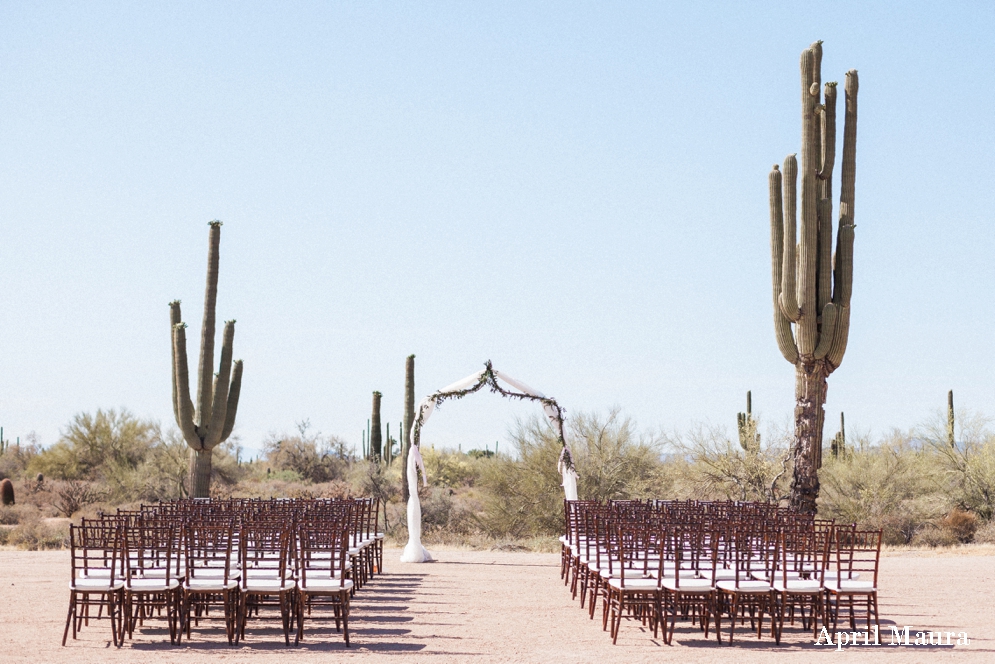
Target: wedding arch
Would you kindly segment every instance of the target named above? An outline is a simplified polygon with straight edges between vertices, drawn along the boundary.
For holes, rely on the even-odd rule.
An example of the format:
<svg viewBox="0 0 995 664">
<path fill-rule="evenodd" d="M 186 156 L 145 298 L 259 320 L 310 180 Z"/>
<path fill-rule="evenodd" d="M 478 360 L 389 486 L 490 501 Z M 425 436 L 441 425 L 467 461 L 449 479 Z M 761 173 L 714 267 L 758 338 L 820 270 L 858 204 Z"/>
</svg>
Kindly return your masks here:
<svg viewBox="0 0 995 664">
<path fill-rule="evenodd" d="M 431 394 L 420 401 L 409 436 L 411 443 L 406 470 L 409 490 L 407 506 L 407 520 L 409 539 L 401 555 L 401 562 L 419 563 L 432 560 L 431 554 L 421 544 L 421 507 L 417 489 L 418 469 L 422 472 L 423 483 L 427 487 L 427 479 L 420 451 L 420 431 L 435 409 L 448 399 L 458 399 L 478 391 L 487 385 L 493 392 L 509 398 L 538 402 L 542 405 L 543 411 L 556 432 L 562 447 L 558 463 L 558 471 L 562 476 L 565 499 L 577 500 L 577 475 L 564 429 L 564 409 L 552 398 L 494 369 L 489 359 L 484 369 Z M 507 389 L 499 384 L 499 380 L 513 389 Z"/>
</svg>

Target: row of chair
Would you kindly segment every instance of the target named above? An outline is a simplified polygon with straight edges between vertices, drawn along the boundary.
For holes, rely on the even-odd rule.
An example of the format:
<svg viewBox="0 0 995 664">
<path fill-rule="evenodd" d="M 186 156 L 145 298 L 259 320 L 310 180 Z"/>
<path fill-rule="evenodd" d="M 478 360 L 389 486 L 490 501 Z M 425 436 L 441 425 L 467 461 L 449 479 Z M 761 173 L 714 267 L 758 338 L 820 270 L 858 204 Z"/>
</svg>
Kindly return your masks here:
<svg viewBox="0 0 995 664">
<path fill-rule="evenodd" d="M 686 619 L 699 626 L 707 638 L 713 623 L 717 640 L 722 641 L 721 621 L 729 619 L 728 641 L 732 643 L 736 625 L 748 620 L 760 639 L 766 615 L 770 617 L 770 633 L 779 644 L 786 620 L 793 625 L 797 614 L 804 628 L 817 635 L 820 623 L 836 632 L 842 610 L 848 610 L 850 627 L 855 629 L 858 603 L 866 607 L 867 625 L 879 624 L 877 605 L 877 578 L 882 531 L 859 531 L 854 524 L 840 525 L 765 503 L 686 501 L 565 501 L 565 532 L 562 538 L 561 577 L 593 620 L 596 602 L 602 602 L 602 624 L 616 644 L 623 616 L 637 619 L 672 644 L 677 619 Z"/>
<path fill-rule="evenodd" d="M 191 637 L 193 627 L 213 611 L 222 613 L 227 641 L 232 645 L 244 638 L 248 618 L 261 616 L 263 608 L 276 608 L 288 646 L 291 631 L 295 631 L 295 645 L 304 637 L 304 620 L 316 606 L 330 606 L 336 626 L 349 646 L 348 620 L 350 597 L 383 567 L 383 534 L 377 531 L 379 502 L 372 499 L 352 500 L 291 500 L 177 501 L 104 515 L 70 526 L 71 572 L 70 601 L 63 641 L 64 646 L 71 627 L 74 640 L 80 628 L 92 618 L 109 618 L 114 645 L 119 646 L 133 635 L 135 627 L 152 618 L 165 618 L 172 644 Z"/>
</svg>

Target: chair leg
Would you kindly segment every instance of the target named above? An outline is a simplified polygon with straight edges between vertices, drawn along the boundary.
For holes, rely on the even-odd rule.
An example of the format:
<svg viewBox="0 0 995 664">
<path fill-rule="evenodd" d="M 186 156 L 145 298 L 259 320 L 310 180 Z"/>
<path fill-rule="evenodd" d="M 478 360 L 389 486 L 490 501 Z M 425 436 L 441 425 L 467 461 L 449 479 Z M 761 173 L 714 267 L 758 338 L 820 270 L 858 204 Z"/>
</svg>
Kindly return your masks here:
<svg viewBox="0 0 995 664">
<path fill-rule="evenodd" d="M 340 601 L 342 605 L 342 619 L 344 639 L 346 647 L 350 647 L 350 643 L 348 627 L 349 599 L 348 593 L 342 593 Z"/>
<path fill-rule="evenodd" d="M 279 596 L 280 609 L 285 635 L 285 645 L 289 647 L 290 643 L 289 634 L 291 621 L 288 592 L 281 592 Z"/>
<path fill-rule="evenodd" d="M 76 639 L 75 619 L 76 597 L 76 591 L 71 589 L 69 608 L 67 614 L 67 618 L 62 641 L 62 645 L 65 646 L 69 630 L 70 624 L 72 622 L 73 630 L 73 639 Z"/>
<path fill-rule="evenodd" d="M 303 605 L 305 601 L 305 593 L 298 592 L 296 600 L 297 621 L 297 627 L 294 645 L 298 645 L 303 638 L 303 625 L 304 621 L 303 610 Z"/>
</svg>

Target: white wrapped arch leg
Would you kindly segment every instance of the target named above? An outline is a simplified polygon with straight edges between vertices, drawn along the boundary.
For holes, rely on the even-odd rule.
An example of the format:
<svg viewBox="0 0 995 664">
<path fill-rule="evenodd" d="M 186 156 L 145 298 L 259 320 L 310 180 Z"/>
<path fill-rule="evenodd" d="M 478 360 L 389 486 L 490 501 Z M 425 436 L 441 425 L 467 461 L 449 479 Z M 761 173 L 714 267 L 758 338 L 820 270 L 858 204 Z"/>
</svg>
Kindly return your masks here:
<svg viewBox="0 0 995 664">
<path fill-rule="evenodd" d="M 407 505 L 407 523 L 409 535 L 409 540 L 401 554 L 400 561 L 407 563 L 419 563 L 433 561 L 432 555 L 421 544 L 421 515 L 420 500 L 418 494 L 417 458 L 419 454 L 417 448 L 413 446 L 408 455 L 408 462 L 406 470 L 409 490 L 409 495 Z"/>
<path fill-rule="evenodd" d="M 565 498 L 572 501 L 578 500 L 577 481 L 577 474 L 572 470 L 563 466 L 561 470 L 563 481 L 562 486 L 563 486 Z"/>
</svg>

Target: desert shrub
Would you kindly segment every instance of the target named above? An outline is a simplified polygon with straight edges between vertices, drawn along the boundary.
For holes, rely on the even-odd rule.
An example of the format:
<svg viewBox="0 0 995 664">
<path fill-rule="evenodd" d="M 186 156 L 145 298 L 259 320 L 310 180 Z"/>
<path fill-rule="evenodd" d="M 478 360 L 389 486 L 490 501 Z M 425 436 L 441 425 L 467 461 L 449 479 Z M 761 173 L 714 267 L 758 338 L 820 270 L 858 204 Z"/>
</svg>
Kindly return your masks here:
<svg viewBox="0 0 995 664">
<path fill-rule="evenodd" d="M 25 437 L 25 442 L 7 446 L 3 454 L 0 454 L 0 479 L 8 478 L 15 480 L 25 476 L 28 467 L 41 450 L 36 434 L 32 432 Z"/>
<path fill-rule="evenodd" d="M 102 495 L 93 483 L 80 480 L 72 479 L 60 483 L 56 490 L 58 501 L 56 505 L 58 511 L 66 517 L 71 517 L 84 507 L 97 502 L 101 499 Z"/>
<path fill-rule="evenodd" d="M 95 414 L 81 413 L 75 415 L 55 445 L 42 451 L 33 461 L 30 468 L 32 474 L 39 472 L 49 477 L 68 480 L 75 479 L 97 480 L 106 478 L 125 470 L 134 470 L 147 458 L 151 449 L 162 441 L 158 424 L 148 420 L 139 419 L 126 410 L 119 411 L 98 409 Z"/>
<path fill-rule="evenodd" d="M 668 463 L 679 478 L 673 484 L 680 489 L 671 497 L 746 501 L 779 502 L 787 497 L 791 475 L 790 452 L 790 433 L 772 428 L 762 438 L 762 444 L 756 449 L 744 450 L 738 442 L 733 442 L 720 427 L 699 425 L 687 431 L 669 436 L 666 441 L 675 453 Z"/>
<path fill-rule="evenodd" d="M 882 529 L 885 542 L 891 544 L 909 544 L 920 530 L 932 528 L 951 508 L 950 499 L 940 488 L 943 479 L 930 450 L 917 445 L 910 434 L 894 431 L 881 443 L 872 447 L 865 438 L 860 438 L 844 459 L 826 458 L 819 477 L 822 489 L 819 500 L 819 515 L 847 523 L 856 522 L 860 527 Z"/>
<path fill-rule="evenodd" d="M 960 435 L 954 446 L 950 446 L 947 436 L 945 415 L 936 414 L 917 430 L 917 435 L 931 446 L 937 468 L 942 470 L 941 490 L 949 495 L 953 503 L 985 520 L 991 520 L 995 514 L 995 434 L 991 430 L 988 418 L 966 411 L 959 414 L 958 420 Z"/>
<path fill-rule="evenodd" d="M 269 468 L 276 471 L 292 471 L 304 481 L 318 483 L 344 479 L 350 470 L 351 458 L 345 442 L 336 436 L 323 437 L 319 434 L 310 432 L 310 422 L 305 420 L 297 424 L 298 434 L 293 436 L 279 436 L 271 435 L 264 443 L 264 455 Z"/>
<path fill-rule="evenodd" d="M 955 545 L 959 542 L 954 533 L 934 523 L 926 523 L 920 525 L 916 530 L 909 543 L 914 546 L 925 547 L 947 547 Z"/>
<path fill-rule="evenodd" d="M 989 521 L 989 522 L 981 524 L 975 533 L 973 541 L 980 544 L 995 544 L 995 521 Z"/>
<path fill-rule="evenodd" d="M 535 416 L 517 422 L 510 435 L 518 458 L 500 455 L 481 464 L 482 509 L 479 521 L 487 533 L 495 537 L 523 538 L 558 534 L 562 529 L 563 500 L 562 479 L 556 467 L 562 448 L 557 436 L 544 417 Z M 573 459 L 579 475 L 578 492 L 581 499 L 621 499 L 658 497 L 672 483 L 660 458 L 660 439 L 638 436 L 631 420 L 621 417 L 617 409 L 603 415 L 581 413 L 568 421 L 568 437 L 572 442 Z"/>
<path fill-rule="evenodd" d="M 511 434 L 513 444 L 517 452 L 517 458 L 501 455 L 489 461 L 480 480 L 481 486 L 486 490 L 481 524 L 491 536 L 519 538 L 540 534 L 559 533 L 562 529 L 562 512 L 563 494 L 560 475 L 557 471 L 557 464 L 561 451 L 561 446 L 556 435 L 545 420 L 534 416 L 526 420 L 518 420 Z"/>
<path fill-rule="evenodd" d="M 18 506 L 0 506 L 0 525 L 16 525 L 20 518 L 20 510 Z"/>
<path fill-rule="evenodd" d="M 958 543 L 970 543 L 974 538 L 979 526 L 979 519 L 973 514 L 960 509 L 954 508 L 940 523 L 941 528 L 952 536 Z"/>
<path fill-rule="evenodd" d="M 584 412 L 569 420 L 570 440 L 575 442 L 572 450 L 579 476 L 578 493 L 581 499 L 602 500 L 660 497 L 662 472 L 661 455 L 662 440 L 648 436 L 639 436 L 630 417 L 622 417 L 618 409 L 613 409 L 603 416 Z"/>
<path fill-rule="evenodd" d="M 480 465 L 481 457 L 473 457 L 460 452 L 438 451 L 433 448 L 429 448 L 422 451 L 423 460 L 429 483 L 438 487 L 455 488 L 467 486 L 473 486 L 480 474 Z"/>
<path fill-rule="evenodd" d="M 476 513 L 483 507 L 476 492 L 472 490 L 461 491 L 440 487 L 429 487 L 421 497 L 423 534 L 430 540 L 436 535 L 444 533 L 448 535 L 466 535 L 476 533 L 481 529 Z"/>
<path fill-rule="evenodd" d="M 58 549 L 68 547 L 68 523 L 60 522 L 56 525 L 50 524 L 39 518 L 33 518 L 21 522 L 7 533 L 7 544 L 23 549 L 30 550 Z"/>
<path fill-rule="evenodd" d="M 358 494 L 373 498 L 379 498 L 381 507 L 383 523 L 389 528 L 389 512 L 385 509 L 389 503 L 400 498 L 401 488 L 400 464 L 387 465 L 372 461 L 362 461 L 355 464 L 352 471 L 354 479 L 354 483 L 359 489 Z"/>
</svg>

